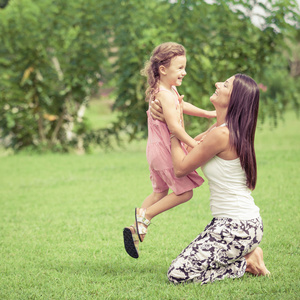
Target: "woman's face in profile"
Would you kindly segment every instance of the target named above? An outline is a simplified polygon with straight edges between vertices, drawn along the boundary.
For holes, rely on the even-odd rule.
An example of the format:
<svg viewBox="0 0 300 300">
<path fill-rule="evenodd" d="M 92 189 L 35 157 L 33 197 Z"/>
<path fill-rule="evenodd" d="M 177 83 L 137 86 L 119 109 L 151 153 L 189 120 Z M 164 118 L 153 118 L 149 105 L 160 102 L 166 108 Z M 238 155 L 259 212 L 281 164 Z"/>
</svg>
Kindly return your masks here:
<svg viewBox="0 0 300 300">
<path fill-rule="evenodd" d="M 234 76 L 232 76 L 225 81 L 223 82 L 217 82 L 215 85 L 216 89 L 214 93 L 210 98 L 211 102 L 215 105 L 215 104 L 222 107 L 227 107 L 229 103 L 231 94 L 233 87 Z"/>
</svg>

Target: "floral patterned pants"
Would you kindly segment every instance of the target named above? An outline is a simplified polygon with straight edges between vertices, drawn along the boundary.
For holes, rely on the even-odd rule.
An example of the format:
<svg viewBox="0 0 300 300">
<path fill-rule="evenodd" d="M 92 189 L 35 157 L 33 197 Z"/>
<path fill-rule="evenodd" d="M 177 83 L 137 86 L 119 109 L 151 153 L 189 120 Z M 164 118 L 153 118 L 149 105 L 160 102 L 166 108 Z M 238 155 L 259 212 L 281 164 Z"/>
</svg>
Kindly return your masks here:
<svg viewBox="0 0 300 300">
<path fill-rule="evenodd" d="M 244 220 L 235 220 L 228 218 L 215 218 L 208 224 L 203 232 L 183 250 L 181 254 L 173 261 L 168 271 L 168 278 L 172 283 L 200 282 L 203 284 L 217 280 L 221 280 L 225 278 L 238 278 L 244 275 L 246 268 L 246 261 L 244 256 L 255 249 L 261 241 L 263 234 L 263 224 L 260 217 L 255 219 L 243 221 Z"/>
</svg>

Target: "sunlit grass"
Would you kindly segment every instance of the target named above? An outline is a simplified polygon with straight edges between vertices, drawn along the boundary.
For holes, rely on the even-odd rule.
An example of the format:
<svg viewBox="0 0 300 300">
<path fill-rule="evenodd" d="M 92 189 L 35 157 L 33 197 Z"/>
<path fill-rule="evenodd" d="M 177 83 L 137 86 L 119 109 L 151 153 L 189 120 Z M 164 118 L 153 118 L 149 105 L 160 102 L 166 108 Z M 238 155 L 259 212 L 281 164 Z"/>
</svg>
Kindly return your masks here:
<svg viewBox="0 0 300 300">
<path fill-rule="evenodd" d="M 134 260 L 127 255 L 123 247 L 122 229 L 133 222 L 134 210 L 151 191 L 148 167 L 145 155 L 145 141 L 130 144 L 127 149 L 81 156 L 56 154 L 38 155 L 24 154 L 0 157 L 1 162 L 0 175 L 1 180 L 0 199 L 0 252 L 1 256 L 0 271 L 0 299 L 299 299 L 299 186 L 298 181 L 300 166 L 300 121 L 296 119 L 294 113 L 287 113 L 286 121 L 271 131 L 267 129 L 258 130 L 256 138 L 258 169 L 258 185 L 253 195 L 260 208 L 265 227 L 264 236 L 261 246 L 264 250 L 265 262 L 272 274 L 271 278 L 254 277 L 247 274 L 241 279 L 221 281 L 203 286 L 196 284 L 177 286 L 168 283 L 166 273 L 171 262 L 190 241 L 200 232 L 211 219 L 209 207 L 209 195 L 207 183 L 195 190 L 193 199 L 187 203 L 162 214 L 154 219 L 144 243 L 140 245 L 140 259 Z"/>
</svg>

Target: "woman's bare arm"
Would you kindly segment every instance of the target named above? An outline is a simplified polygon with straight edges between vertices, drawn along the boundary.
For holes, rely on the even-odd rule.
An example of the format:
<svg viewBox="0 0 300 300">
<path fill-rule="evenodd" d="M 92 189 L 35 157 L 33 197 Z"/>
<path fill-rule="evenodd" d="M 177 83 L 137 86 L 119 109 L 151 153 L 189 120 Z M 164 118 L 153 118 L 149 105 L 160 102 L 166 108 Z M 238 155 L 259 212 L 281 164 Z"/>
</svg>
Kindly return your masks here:
<svg viewBox="0 0 300 300">
<path fill-rule="evenodd" d="M 212 158 L 218 154 L 228 149 L 229 145 L 229 130 L 225 127 L 217 128 L 209 132 L 200 144 L 194 147 L 186 156 L 180 145 L 179 141 L 175 138 L 171 140 L 171 146 L 172 158 L 175 175 L 178 177 L 182 177 L 190 173 L 198 168 L 202 166 Z"/>
</svg>

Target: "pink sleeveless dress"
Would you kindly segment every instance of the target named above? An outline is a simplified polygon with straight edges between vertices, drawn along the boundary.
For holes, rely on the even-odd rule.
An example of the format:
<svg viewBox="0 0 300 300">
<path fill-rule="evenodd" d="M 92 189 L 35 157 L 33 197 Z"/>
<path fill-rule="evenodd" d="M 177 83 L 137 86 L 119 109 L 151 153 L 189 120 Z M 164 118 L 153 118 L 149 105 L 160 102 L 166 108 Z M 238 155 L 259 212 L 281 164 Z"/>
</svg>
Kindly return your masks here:
<svg viewBox="0 0 300 300">
<path fill-rule="evenodd" d="M 169 188 L 177 195 L 179 195 L 195 188 L 201 185 L 204 181 L 202 177 L 195 171 L 181 178 L 177 178 L 174 173 L 171 154 L 170 132 L 166 123 L 152 119 L 148 108 L 147 114 L 148 120 L 148 139 L 147 143 L 146 154 L 150 172 L 150 179 L 152 183 L 153 191 L 157 193 L 161 193 Z M 178 97 L 172 95 L 176 104 L 177 116 L 181 121 L 181 125 L 184 126 L 182 108 L 179 102 L 179 95 L 175 87 L 173 88 Z M 161 88 L 159 91 L 164 91 L 171 93 L 170 91 Z M 182 145 L 183 150 L 187 153 L 183 143 Z"/>
</svg>

